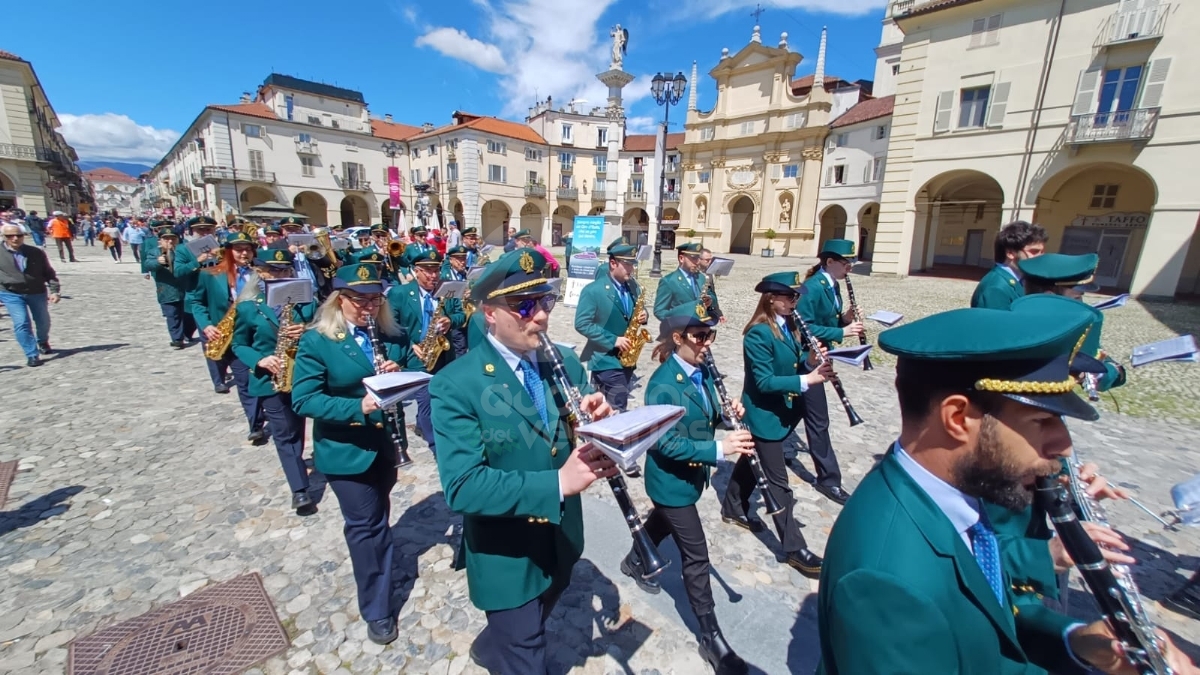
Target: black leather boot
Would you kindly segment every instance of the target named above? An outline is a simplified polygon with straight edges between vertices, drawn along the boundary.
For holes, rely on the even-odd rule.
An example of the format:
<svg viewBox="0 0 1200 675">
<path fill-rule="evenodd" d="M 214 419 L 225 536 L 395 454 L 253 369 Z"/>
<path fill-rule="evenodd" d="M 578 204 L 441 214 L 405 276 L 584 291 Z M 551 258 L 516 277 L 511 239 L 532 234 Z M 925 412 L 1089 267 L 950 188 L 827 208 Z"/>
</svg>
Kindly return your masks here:
<svg viewBox="0 0 1200 675">
<path fill-rule="evenodd" d="M 657 594 L 661 591 L 661 587 L 656 578 L 644 578 L 644 567 L 635 549 L 632 549 L 622 561 L 620 565 L 620 569 L 622 573 L 634 580 L 638 587 L 645 592 L 652 594 Z"/>
<path fill-rule="evenodd" d="M 699 653 L 713 668 L 717 675 L 747 675 L 748 667 L 744 660 L 735 653 L 726 641 L 721 632 L 714 613 L 697 616 L 700 628 Z"/>
</svg>

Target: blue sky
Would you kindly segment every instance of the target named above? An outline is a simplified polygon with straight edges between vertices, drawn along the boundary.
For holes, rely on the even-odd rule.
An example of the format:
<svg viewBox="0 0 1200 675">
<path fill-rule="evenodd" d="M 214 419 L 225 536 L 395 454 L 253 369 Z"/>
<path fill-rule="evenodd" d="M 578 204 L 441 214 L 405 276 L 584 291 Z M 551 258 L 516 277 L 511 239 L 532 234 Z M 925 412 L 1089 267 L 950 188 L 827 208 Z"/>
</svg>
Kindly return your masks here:
<svg viewBox="0 0 1200 675">
<path fill-rule="evenodd" d="M 307 0 L 282 3 L 259 0 L 211 0 L 206 3 L 72 0 L 56 14 L 54 36 L 32 31 L 8 31 L 0 48 L 31 61 L 64 125 L 63 133 L 86 160 L 156 161 L 207 103 L 235 103 L 243 91 L 253 91 L 271 71 L 362 90 L 374 116 L 389 114 L 406 123 L 448 123 L 455 108 L 520 120 L 535 100 L 549 95 L 564 103 L 575 97 L 586 99 L 589 107 L 604 104 L 605 90 L 593 75 L 607 68 L 611 27 L 619 22 L 631 32 L 624 69 L 640 78 L 625 89 L 631 131 L 646 131 L 662 113 L 648 96 L 649 79 L 656 71 L 690 71 L 693 59 L 699 62 L 701 109 L 712 106 L 716 89 L 706 74 L 718 61 L 723 47 L 735 52 L 750 39 L 755 3 L 738 0 L 643 0 L 447 0 L 439 3 L 404 0 L 359 0 L 353 3 Z M 761 3 L 763 43 L 774 45 L 786 30 L 790 47 L 804 56 L 797 74 L 813 72 L 821 26 L 830 28 L 826 72 L 848 79 L 871 78 L 885 0 L 776 0 Z M 14 3 L 5 10 L 9 25 L 43 25 L 45 6 L 38 3 Z"/>
</svg>

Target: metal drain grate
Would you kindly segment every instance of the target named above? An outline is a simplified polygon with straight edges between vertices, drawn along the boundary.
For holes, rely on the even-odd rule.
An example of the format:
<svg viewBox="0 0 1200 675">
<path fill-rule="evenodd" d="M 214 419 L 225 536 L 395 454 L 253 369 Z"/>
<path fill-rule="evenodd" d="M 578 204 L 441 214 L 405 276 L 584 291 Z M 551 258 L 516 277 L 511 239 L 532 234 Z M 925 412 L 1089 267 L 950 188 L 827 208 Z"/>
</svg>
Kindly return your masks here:
<svg viewBox="0 0 1200 675">
<path fill-rule="evenodd" d="M 70 644 L 68 675 L 138 675 L 164 673 L 175 675 L 233 675 L 286 649 L 291 643 L 276 615 L 259 575 L 252 573 L 202 590 L 158 609 L 75 640 Z"/>
<path fill-rule="evenodd" d="M 0 462 L 0 510 L 5 506 L 10 487 L 15 477 L 18 467 L 19 460 L 12 460 L 5 462 Z"/>
</svg>

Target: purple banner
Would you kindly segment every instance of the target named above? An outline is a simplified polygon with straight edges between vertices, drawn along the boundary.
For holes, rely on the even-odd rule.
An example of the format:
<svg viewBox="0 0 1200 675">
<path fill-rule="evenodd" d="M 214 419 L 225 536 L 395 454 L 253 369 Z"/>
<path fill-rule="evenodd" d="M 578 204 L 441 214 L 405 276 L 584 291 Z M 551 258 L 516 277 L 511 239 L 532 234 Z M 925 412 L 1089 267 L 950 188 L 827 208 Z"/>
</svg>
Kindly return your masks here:
<svg viewBox="0 0 1200 675">
<path fill-rule="evenodd" d="M 399 167 L 392 166 L 387 168 L 387 173 L 389 192 L 389 207 L 394 210 L 398 208 L 401 201 Z"/>
</svg>

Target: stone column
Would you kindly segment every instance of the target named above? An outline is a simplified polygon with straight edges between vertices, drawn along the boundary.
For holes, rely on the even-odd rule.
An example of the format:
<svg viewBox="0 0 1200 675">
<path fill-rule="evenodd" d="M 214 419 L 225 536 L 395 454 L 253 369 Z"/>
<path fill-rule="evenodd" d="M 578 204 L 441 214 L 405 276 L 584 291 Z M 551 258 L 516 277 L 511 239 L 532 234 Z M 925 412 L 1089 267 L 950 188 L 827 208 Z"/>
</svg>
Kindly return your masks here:
<svg viewBox="0 0 1200 675">
<path fill-rule="evenodd" d="M 807 241 L 791 239 L 795 246 L 789 249 L 788 254 L 806 257 L 816 256 L 820 229 L 817 212 L 818 200 L 822 169 L 823 149 L 819 146 L 811 146 L 803 149 L 801 153 L 803 167 L 798 198 L 794 206 L 794 224 L 793 231 L 799 232 L 810 231 L 813 237 Z"/>
<path fill-rule="evenodd" d="M 622 99 L 622 89 L 636 78 L 618 67 L 596 75 L 598 79 L 609 88 L 606 113 L 608 122 L 607 172 L 604 187 L 606 195 L 604 216 L 605 220 L 604 240 L 606 243 L 620 236 L 622 215 L 618 210 L 617 193 L 619 182 L 619 171 L 620 151 L 625 115 Z"/>
<path fill-rule="evenodd" d="M 480 181 L 480 163 L 479 156 L 480 148 L 476 138 L 464 138 L 460 140 L 457 156 L 459 168 L 459 197 L 463 206 L 463 215 L 465 222 L 462 227 L 476 227 L 482 241 L 484 235 L 481 224 Z"/>
</svg>

